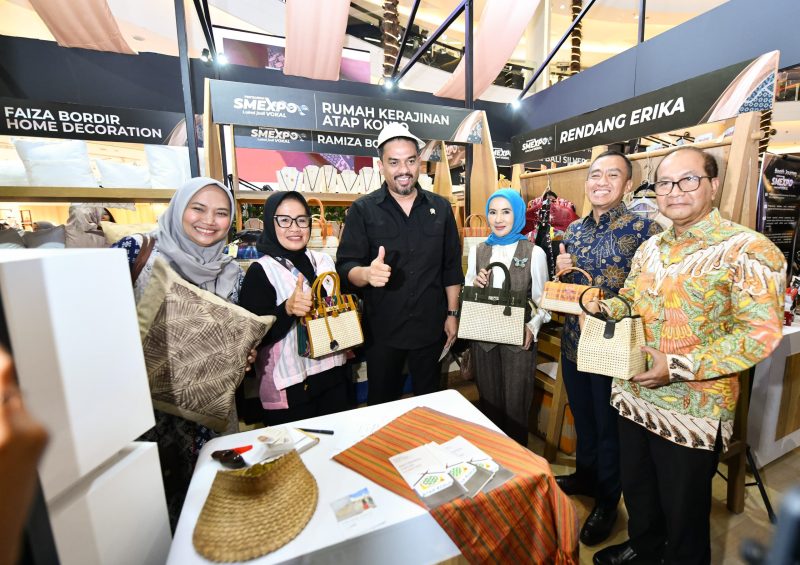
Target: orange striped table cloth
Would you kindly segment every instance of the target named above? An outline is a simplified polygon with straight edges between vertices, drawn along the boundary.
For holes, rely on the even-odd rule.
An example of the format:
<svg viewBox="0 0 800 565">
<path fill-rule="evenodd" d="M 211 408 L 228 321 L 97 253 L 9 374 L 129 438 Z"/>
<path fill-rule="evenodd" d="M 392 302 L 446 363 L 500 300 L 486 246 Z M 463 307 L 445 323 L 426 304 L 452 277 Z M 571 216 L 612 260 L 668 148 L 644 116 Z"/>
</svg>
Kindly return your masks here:
<svg viewBox="0 0 800 565">
<path fill-rule="evenodd" d="M 470 563 L 546 563 L 569 564 L 578 562 L 578 521 L 572 502 L 558 487 L 547 462 L 504 435 L 481 426 L 425 407 L 420 407 L 409 411 L 363 440 L 335 456 L 335 460 L 383 487 L 422 506 L 421 502 L 389 461 L 390 457 L 432 441 L 442 443 L 460 435 L 490 455 L 499 463 L 515 473 L 512 479 L 489 493 L 481 493 L 472 499 L 465 497 L 446 503 L 430 512 Z"/>
</svg>

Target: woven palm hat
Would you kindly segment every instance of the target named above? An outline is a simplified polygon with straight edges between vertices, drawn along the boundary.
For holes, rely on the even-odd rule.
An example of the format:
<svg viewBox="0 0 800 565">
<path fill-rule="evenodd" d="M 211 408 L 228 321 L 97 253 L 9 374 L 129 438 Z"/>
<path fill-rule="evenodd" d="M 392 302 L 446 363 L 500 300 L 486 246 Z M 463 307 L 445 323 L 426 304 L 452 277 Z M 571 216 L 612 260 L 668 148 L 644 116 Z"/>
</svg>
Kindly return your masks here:
<svg viewBox="0 0 800 565">
<path fill-rule="evenodd" d="M 318 499 L 318 487 L 314 478 L 305 466 L 295 450 L 274 461 L 258 464 L 246 469 L 231 471 L 218 471 L 199 517 L 193 535 L 193 545 L 200 555 L 214 562 L 246 561 L 277 550 L 293 539 L 301 532 L 315 512 Z"/>
</svg>

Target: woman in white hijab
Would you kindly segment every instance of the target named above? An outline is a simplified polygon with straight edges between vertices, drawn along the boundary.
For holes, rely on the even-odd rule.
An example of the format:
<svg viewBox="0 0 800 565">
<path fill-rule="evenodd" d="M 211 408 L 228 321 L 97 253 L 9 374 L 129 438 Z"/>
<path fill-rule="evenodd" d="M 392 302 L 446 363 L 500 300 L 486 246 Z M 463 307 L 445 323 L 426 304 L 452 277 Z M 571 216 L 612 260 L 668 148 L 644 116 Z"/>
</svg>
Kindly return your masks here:
<svg viewBox="0 0 800 565">
<path fill-rule="evenodd" d="M 134 296 L 138 303 L 150 279 L 155 258 L 160 256 L 184 279 L 233 303 L 237 303 L 244 273 L 232 257 L 222 254 L 233 217 L 234 201 L 231 193 L 224 185 L 211 178 L 199 177 L 192 179 L 177 190 L 164 213 L 159 217 L 157 229 L 148 235 L 155 240 L 150 254 L 134 283 Z M 156 426 L 141 438 L 158 443 L 171 526 L 174 530 L 195 465 L 198 453 L 206 441 L 212 437 L 210 430 L 200 425 L 156 410 Z M 127 249 L 129 262 L 133 268 L 146 240 L 142 233 L 120 239 L 113 247 Z"/>
</svg>

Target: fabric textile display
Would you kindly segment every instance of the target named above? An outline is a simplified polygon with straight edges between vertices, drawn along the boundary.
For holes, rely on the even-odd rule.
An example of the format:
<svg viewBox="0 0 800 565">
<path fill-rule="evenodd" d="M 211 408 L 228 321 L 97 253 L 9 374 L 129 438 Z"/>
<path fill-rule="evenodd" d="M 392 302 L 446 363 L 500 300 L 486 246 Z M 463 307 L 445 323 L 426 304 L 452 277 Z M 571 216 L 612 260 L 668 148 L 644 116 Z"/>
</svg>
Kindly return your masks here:
<svg viewBox="0 0 800 565">
<path fill-rule="evenodd" d="M 577 360 L 577 367 L 579 371 L 609 376 L 626 380 L 646 370 L 646 354 L 639 349 L 646 344 L 644 336 L 643 322 L 640 316 L 632 314 L 630 302 L 621 296 L 615 295 L 611 296 L 620 300 L 626 305 L 628 314 L 618 320 L 608 319 L 602 315 L 589 312 L 584 305 L 585 297 L 590 295 L 594 288 L 599 292 L 599 287 L 589 287 L 580 294 L 579 306 L 586 314 L 578 345 Z"/>
<path fill-rule="evenodd" d="M 234 401 L 234 393 L 244 375 L 249 351 L 257 346 L 274 322 L 274 316 L 258 316 L 186 281 L 160 258 L 155 259 L 150 280 L 137 307 L 140 333 L 154 408 L 218 430 L 224 430 Z"/>
<path fill-rule="evenodd" d="M 472 214 L 465 219 L 464 226 L 461 231 L 463 250 L 463 255 L 467 257 L 471 248 L 483 242 L 491 233 L 486 217 L 480 214 Z M 473 226 L 471 221 L 476 218 L 480 220 L 481 225 Z"/>
<path fill-rule="evenodd" d="M 598 287 L 591 287 L 593 281 L 591 276 L 585 271 L 577 267 L 573 267 L 557 272 L 554 281 L 549 281 L 545 284 L 541 304 L 541 308 L 551 311 L 574 315 L 578 315 L 581 311 L 581 307 L 579 303 L 579 299 L 584 291 L 593 288 L 587 295 L 586 299 L 589 300 L 600 297 L 601 289 Z M 571 271 L 576 271 L 584 275 L 588 281 L 588 285 L 560 282 L 559 277 Z"/>
<path fill-rule="evenodd" d="M 547 563 L 562 565 L 578 563 L 578 522 L 573 504 L 557 485 L 547 461 L 521 446 L 507 436 L 479 425 L 424 407 L 418 407 L 409 411 L 346 450 L 334 456 L 334 460 L 392 492 L 416 504 L 423 504 L 390 462 L 390 457 L 430 442 L 444 443 L 459 435 L 488 454 L 495 461 L 515 474 L 509 481 L 487 493 L 481 493 L 473 498 L 464 497 L 445 503 L 429 512 L 458 547 L 469 563 Z"/>
<path fill-rule="evenodd" d="M 339 275 L 334 272 L 327 272 L 319 275 L 314 282 L 311 289 L 314 305 L 298 327 L 298 355 L 316 359 L 332 353 L 337 353 L 362 344 L 364 340 L 355 298 L 352 294 L 341 294 Z M 333 290 L 327 298 L 322 296 L 323 281 L 329 277 L 335 282 Z"/>
<path fill-rule="evenodd" d="M 503 263 L 495 262 L 488 265 L 490 276 L 494 266 L 503 270 L 505 277 L 502 288 L 497 289 L 488 284 L 486 288 L 466 286 L 462 289 L 458 338 L 522 346 L 524 341 L 524 329 L 528 299 L 526 290 L 514 291 L 510 290 L 511 276 L 507 268 Z"/>
<path fill-rule="evenodd" d="M 193 531 L 192 542 L 198 553 L 211 561 L 222 562 L 244 561 L 265 555 L 282 547 L 297 536 L 305 527 L 316 510 L 319 494 L 317 482 L 300 459 L 297 451 L 293 450 L 274 461 L 257 464 L 245 469 L 230 471 L 218 471 Z"/>
</svg>

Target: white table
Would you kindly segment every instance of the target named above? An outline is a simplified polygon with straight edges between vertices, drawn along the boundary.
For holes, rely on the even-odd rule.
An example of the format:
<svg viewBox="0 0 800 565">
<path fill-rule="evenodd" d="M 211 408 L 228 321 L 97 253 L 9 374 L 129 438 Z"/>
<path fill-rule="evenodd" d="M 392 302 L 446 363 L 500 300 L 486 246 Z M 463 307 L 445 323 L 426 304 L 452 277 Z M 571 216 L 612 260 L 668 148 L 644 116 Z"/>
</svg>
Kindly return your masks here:
<svg viewBox="0 0 800 565">
<path fill-rule="evenodd" d="M 482 425 L 496 431 L 501 431 L 457 391 L 448 390 L 436 393 L 300 421 L 292 425 L 310 428 L 335 430 L 334 436 L 321 435 L 320 443 L 300 456 L 317 481 L 319 489 L 319 500 L 315 513 L 305 528 L 295 539 L 275 552 L 248 562 L 254 564 L 301 563 L 386 565 L 416 563 L 436 563 L 459 555 L 460 551 L 429 513 L 421 507 L 381 487 L 359 474 L 332 460 L 333 456 L 414 407 L 423 406 Z M 201 451 L 168 557 L 168 564 L 179 565 L 211 563 L 196 552 L 192 544 L 192 533 L 216 473 L 222 467 L 209 456 L 215 450 L 257 443 L 256 437 L 264 432 L 256 430 L 212 439 Z M 366 533 L 349 537 L 341 529 L 330 506 L 333 501 L 364 488 L 368 488 L 385 520 L 383 524 Z"/>
<path fill-rule="evenodd" d="M 748 417 L 747 439 L 759 468 L 800 446 L 800 430 L 796 430 L 781 438 L 775 438 L 784 386 L 786 360 L 788 356 L 800 353 L 800 324 L 783 328 L 783 337 L 777 348 L 768 358 L 756 365 Z"/>
</svg>

